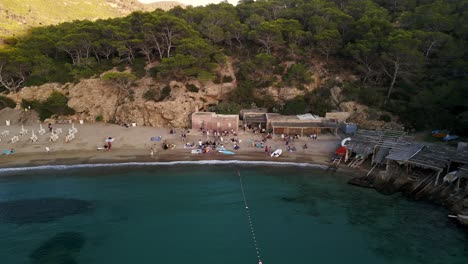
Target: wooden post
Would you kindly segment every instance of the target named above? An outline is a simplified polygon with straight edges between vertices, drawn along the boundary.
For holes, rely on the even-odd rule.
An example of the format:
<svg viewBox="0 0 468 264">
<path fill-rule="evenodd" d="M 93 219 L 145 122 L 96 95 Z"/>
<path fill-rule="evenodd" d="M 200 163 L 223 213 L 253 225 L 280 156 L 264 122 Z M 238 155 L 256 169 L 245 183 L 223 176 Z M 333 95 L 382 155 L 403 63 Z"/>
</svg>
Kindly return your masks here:
<svg viewBox="0 0 468 264">
<path fill-rule="evenodd" d="M 375 164 L 367 174 L 366 177 L 370 175 L 374 169 L 378 164 Z"/>
<path fill-rule="evenodd" d="M 301 128 L 301 139 L 303 136 L 303 132 L 304 128 Z"/>
<path fill-rule="evenodd" d="M 442 171 L 440 169 L 439 171 L 436 178 L 435 182 L 435 186 L 439 185 L 438 184 L 439 178 Z"/>
<path fill-rule="evenodd" d="M 374 162 L 376 154 L 376 149 L 374 146 L 372 157 L 371 164 L 374 164 Z"/>
</svg>

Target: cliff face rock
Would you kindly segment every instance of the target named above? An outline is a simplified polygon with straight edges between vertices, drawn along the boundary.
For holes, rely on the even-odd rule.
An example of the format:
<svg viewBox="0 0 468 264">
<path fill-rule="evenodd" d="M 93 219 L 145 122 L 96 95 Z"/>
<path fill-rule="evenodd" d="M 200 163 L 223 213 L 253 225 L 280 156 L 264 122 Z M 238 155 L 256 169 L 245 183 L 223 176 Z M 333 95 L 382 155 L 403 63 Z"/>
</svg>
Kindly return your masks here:
<svg viewBox="0 0 468 264">
<path fill-rule="evenodd" d="M 76 111 L 75 119 L 81 119 L 89 121 L 94 121 L 97 116 L 102 116 L 104 121 L 108 121 L 113 120 L 114 114 L 115 113 L 118 99 L 117 94 L 117 87 L 113 86 L 111 83 L 105 82 L 99 79 L 88 79 L 80 82 L 68 89 L 68 95 L 64 93 L 69 97 L 68 106 L 72 108 Z"/>
<path fill-rule="evenodd" d="M 369 129 L 380 129 L 403 130 L 404 126 L 398 123 L 398 119 L 387 112 L 371 109 L 367 106 L 363 105 L 353 101 L 347 101 L 339 104 L 339 110 L 351 113 L 350 118 L 349 116 L 348 121 L 357 124 L 360 128 Z M 380 120 L 385 116 L 386 118 L 390 118 L 390 121 L 384 120 Z"/>
<path fill-rule="evenodd" d="M 296 88 L 290 87 L 284 87 L 280 88 L 274 87 L 267 87 L 266 90 L 267 94 L 271 96 L 276 100 L 289 100 L 293 99 L 297 96 L 304 95 L 306 91 L 304 90 L 300 90 Z"/>
<path fill-rule="evenodd" d="M 204 84 L 194 81 L 190 82 L 199 88 L 199 92 L 189 92 L 185 83 L 173 81 L 169 83 L 171 90 L 170 96 L 159 102 L 145 99 L 143 94 L 150 89 L 160 90 L 168 84 L 154 82 L 151 78 L 144 78 L 137 81 L 134 87 L 131 87 L 133 97 L 126 97 L 119 105 L 118 94 L 118 88 L 111 83 L 96 78 L 84 80 L 76 84 L 49 84 L 24 88 L 18 93 L 14 93 L 7 95 L 18 103 L 23 99 L 44 101 L 55 91 L 62 93 L 69 98 L 68 105 L 76 111 L 76 115 L 57 118 L 61 119 L 84 120 L 88 122 L 95 122 L 97 116 L 101 116 L 103 121 L 119 123 L 135 123 L 142 125 L 157 127 L 186 127 L 190 125 L 190 115 L 198 109 L 207 108 L 207 104 L 215 104 L 227 97 L 227 93 L 231 91 L 232 84 L 216 84 L 210 83 Z"/>
</svg>

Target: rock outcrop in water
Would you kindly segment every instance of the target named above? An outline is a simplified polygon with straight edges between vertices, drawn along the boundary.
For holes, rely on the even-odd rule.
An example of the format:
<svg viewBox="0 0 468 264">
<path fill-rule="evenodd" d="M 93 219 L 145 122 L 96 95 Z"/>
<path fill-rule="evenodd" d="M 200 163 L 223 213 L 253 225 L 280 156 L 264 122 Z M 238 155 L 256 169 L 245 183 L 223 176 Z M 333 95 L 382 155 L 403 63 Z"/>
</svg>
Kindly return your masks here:
<svg viewBox="0 0 468 264">
<path fill-rule="evenodd" d="M 453 214 L 463 214 L 468 212 L 468 187 L 465 189 L 458 189 L 455 183 L 442 182 L 436 185 L 435 182 L 435 175 L 423 175 L 417 178 L 413 178 L 403 172 L 396 174 L 388 174 L 384 171 L 381 171 L 373 175 L 353 178 L 347 183 L 354 185 L 371 188 L 373 187 L 379 192 L 386 195 L 391 195 L 400 192 L 413 199 L 430 201 L 448 208 Z"/>
</svg>

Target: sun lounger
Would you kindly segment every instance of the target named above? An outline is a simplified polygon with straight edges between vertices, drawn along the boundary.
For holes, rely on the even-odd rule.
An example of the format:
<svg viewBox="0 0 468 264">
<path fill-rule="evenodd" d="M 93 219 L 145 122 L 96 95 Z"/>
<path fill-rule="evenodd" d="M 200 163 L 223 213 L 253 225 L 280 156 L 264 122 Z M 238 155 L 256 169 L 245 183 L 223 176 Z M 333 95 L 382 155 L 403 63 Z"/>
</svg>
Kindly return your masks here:
<svg viewBox="0 0 468 264">
<path fill-rule="evenodd" d="M 28 130 L 24 129 L 24 128 L 23 124 L 21 130 L 19 133 L 20 136 L 23 136 L 27 134 L 28 132 Z"/>
<path fill-rule="evenodd" d="M 33 129 L 32 131 L 32 136 L 30 137 L 30 141 L 34 143 L 35 142 L 39 139 L 38 138 L 35 134 Z"/>
<path fill-rule="evenodd" d="M 54 142 L 59 138 L 58 134 L 52 133 L 52 134 L 49 139 L 49 141 L 53 141 Z"/>
<path fill-rule="evenodd" d="M 38 131 L 39 135 L 42 135 L 46 133 L 45 129 L 42 127 L 42 124 L 40 124 L 40 129 Z"/>
<path fill-rule="evenodd" d="M 66 144 L 67 143 L 71 141 L 75 138 L 74 134 L 73 133 L 68 135 L 67 135 L 65 139 Z"/>
<path fill-rule="evenodd" d="M 19 137 L 18 136 L 14 136 L 10 139 L 10 143 L 15 143 L 19 141 Z"/>
</svg>

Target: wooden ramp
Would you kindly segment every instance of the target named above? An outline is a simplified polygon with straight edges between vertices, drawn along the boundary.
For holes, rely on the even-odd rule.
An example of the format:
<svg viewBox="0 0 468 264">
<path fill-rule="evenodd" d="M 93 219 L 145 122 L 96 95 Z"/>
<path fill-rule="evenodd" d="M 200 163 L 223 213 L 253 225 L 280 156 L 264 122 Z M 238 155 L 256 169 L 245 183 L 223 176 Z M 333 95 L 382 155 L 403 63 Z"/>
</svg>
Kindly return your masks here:
<svg viewBox="0 0 468 264">
<path fill-rule="evenodd" d="M 332 164 L 328 167 L 327 171 L 331 172 L 332 173 L 336 172 L 343 158 L 341 155 L 340 157 L 336 157 L 332 162 Z"/>
</svg>

